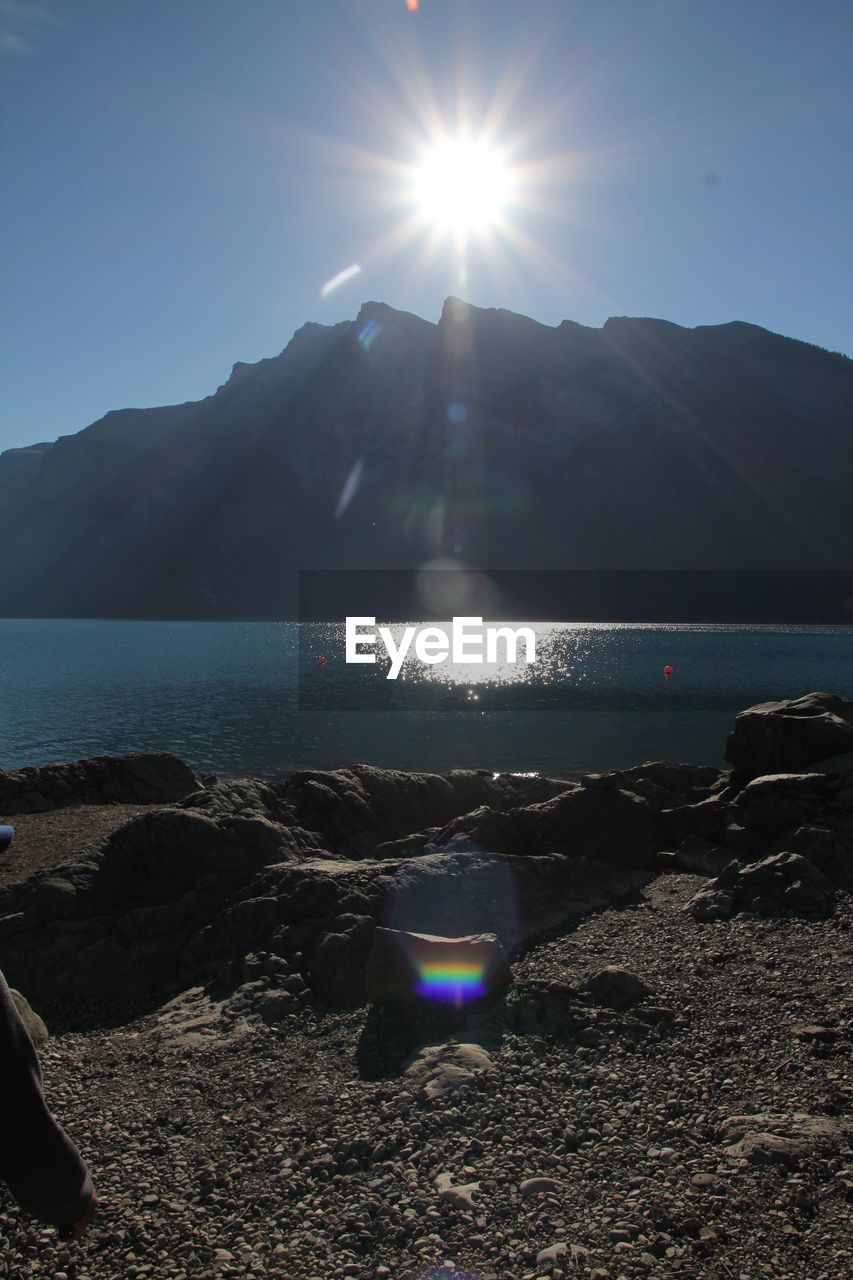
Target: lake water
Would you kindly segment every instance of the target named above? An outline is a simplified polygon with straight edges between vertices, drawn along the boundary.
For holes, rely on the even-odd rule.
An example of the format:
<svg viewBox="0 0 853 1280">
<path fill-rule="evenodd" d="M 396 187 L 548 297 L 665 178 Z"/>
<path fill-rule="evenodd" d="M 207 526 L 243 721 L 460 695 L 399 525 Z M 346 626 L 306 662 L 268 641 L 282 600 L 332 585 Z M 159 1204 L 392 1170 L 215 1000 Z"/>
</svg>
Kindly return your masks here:
<svg viewBox="0 0 853 1280">
<path fill-rule="evenodd" d="M 279 776 L 300 768 L 326 768 L 361 761 L 407 769 L 443 770 L 465 767 L 564 774 L 626 766 L 653 758 L 722 765 L 725 739 L 737 712 L 758 701 L 795 696 L 817 689 L 853 696 L 853 627 L 644 626 L 637 624 L 536 624 L 538 663 L 509 669 L 431 667 L 419 680 L 405 667 L 398 683 L 373 679 L 377 695 L 367 703 L 355 696 L 365 668 L 344 665 L 341 629 L 317 624 L 0 619 L 0 767 L 7 769 L 98 754 L 171 750 L 201 772 Z M 671 679 L 662 674 L 667 662 L 675 668 Z"/>
</svg>

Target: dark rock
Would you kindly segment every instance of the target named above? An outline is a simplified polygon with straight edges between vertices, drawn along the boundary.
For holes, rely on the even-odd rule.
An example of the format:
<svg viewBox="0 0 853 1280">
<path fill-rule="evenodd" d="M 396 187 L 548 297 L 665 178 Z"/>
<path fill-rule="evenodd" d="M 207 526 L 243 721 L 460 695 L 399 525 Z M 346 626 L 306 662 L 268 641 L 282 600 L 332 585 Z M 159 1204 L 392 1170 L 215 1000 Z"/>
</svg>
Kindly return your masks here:
<svg viewBox="0 0 853 1280">
<path fill-rule="evenodd" d="M 572 984 L 553 979 L 531 979 L 516 985 L 509 993 L 507 1000 L 507 1025 L 517 1033 L 552 1037 L 560 1042 L 569 1043 L 584 1040 L 593 1025 L 589 1010 L 579 998 L 578 991 Z"/>
<path fill-rule="evenodd" d="M 545 802 L 498 811 L 483 807 L 449 824 L 434 841 L 436 848 L 447 848 L 461 836 L 472 846 L 493 853 L 528 855 L 558 853 L 573 860 L 584 858 L 625 868 L 654 868 L 658 851 L 668 846 L 667 832 L 657 810 L 650 801 L 625 786 L 619 774 L 590 777 L 568 787 L 558 795 Z"/>
<path fill-rule="evenodd" d="M 378 994 L 377 962 L 368 963 L 378 926 L 384 940 L 404 934 L 463 940 L 490 934 L 501 964 L 490 971 L 487 995 L 502 990 L 505 963 L 523 947 L 563 929 L 592 910 L 631 900 L 657 871 L 659 853 L 673 852 L 669 827 L 672 814 L 716 814 L 711 824 L 744 845 L 733 862 L 731 846 L 688 833 L 676 852 L 675 867 L 720 873 L 690 907 L 699 919 L 720 919 L 735 911 L 829 911 L 833 889 L 823 871 L 790 847 L 750 862 L 788 822 L 832 875 L 851 861 L 845 852 L 850 813 L 845 773 L 759 778 L 734 794 L 716 769 L 651 764 L 572 782 L 518 778 L 475 771 L 412 775 L 362 766 L 330 773 L 301 774 L 279 785 L 244 779 L 214 784 L 128 822 L 86 858 L 0 890 L 0 945 L 10 977 L 45 1008 L 77 999 L 149 1002 L 204 983 L 222 999 L 237 986 L 263 980 L 268 1004 L 255 1015 L 272 1019 L 307 990 L 321 1003 L 349 1009 Z M 649 995 L 605 974 L 571 999 L 587 1009 L 557 1016 L 590 1030 L 592 998 L 619 1007 Z M 378 968 L 401 979 L 398 957 L 383 959 Z"/>
<path fill-rule="evenodd" d="M 853 776 L 853 750 L 834 755 L 825 759 L 811 763 L 809 767 L 810 772 L 820 772 L 832 775 L 841 773 Z"/>
<path fill-rule="evenodd" d="M 618 780 L 619 785 L 646 799 L 657 813 L 680 804 L 698 803 L 726 784 L 727 774 L 711 766 L 692 765 L 670 762 L 657 762 L 651 761 L 623 770 L 615 770 L 602 775 L 588 775 L 586 781 L 588 785 L 608 785 L 608 780 Z"/>
<path fill-rule="evenodd" d="M 375 925 L 449 937 L 494 933 L 507 953 L 593 909 L 628 899 L 651 877 L 660 836 L 659 821 L 650 802 L 620 786 L 618 777 L 597 780 L 591 788 L 547 781 L 545 801 L 518 806 L 516 800 L 543 793 L 534 780 L 482 774 L 412 775 L 361 767 L 329 774 L 300 775 L 295 782 L 274 785 L 248 780 L 218 783 L 137 818 L 118 830 L 85 862 L 73 863 L 0 891 L 0 941 L 9 975 L 44 1004 L 70 999 L 149 1000 L 209 981 L 223 991 L 245 980 L 243 957 L 266 950 L 292 963 L 320 1001 L 349 1007 L 364 1000 L 363 975 Z M 426 845 L 416 858 L 370 859 L 365 852 L 387 838 L 404 838 L 413 825 L 425 829 L 485 795 L 495 807 L 478 807 L 465 826 L 501 829 L 508 852 L 502 857 L 467 834 L 445 827 L 446 849 Z"/>
<path fill-rule="evenodd" d="M 280 986 L 272 985 L 269 979 L 264 979 L 255 984 L 247 984 L 238 990 L 228 1003 L 231 1008 L 244 1014 L 256 1014 L 266 1025 L 275 1025 L 288 1015 L 298 1011 L 301 1006 L 301 1002 L 297 995 Z"/>
<path fill-rule="evenodd" d="M 826 813 L 820 826 L 815 823 L 800 828 L 782 841 L 790 850 L 806 858 L 835 884 L 848 890 L 853 889 L 853 822 L 834 819 L 832 814 Z M 786 850 L 781 848 L 775 851 L 782 852 Z"/>
<path fill-rule="evenodd" d="M 580 987 L 581 994 L 589 997 L 595 1004 L 618 1010 L 629 1008 L 652 995 L 651 989 L 640 979 L 633 974 L 616 966 L 608 966 L 587 977 Z"/>
<path fill-rule="evenodd" d="M 398 865 L 382 905 L 383 918 L 390 927 L 453 937 L 494 933 L 510 956 L 523 944 L 544 935 L 605 904 L 628 900 L 650 879 L 650 871 L 577 856 L 569 857 L 553 854 L 497 856 L 482 849 L 465 837 L 458 837 L 445 851 L 426 854 Z"/>
<path fill-rule="evenodd" d="M 365 966 L 371 947 L 373 928 L 372 923 L 369 930 L 354 934 L 341 932 L 321 933 L 314 941 L 310 949 L 310 958 L 307 969 L 311 989 L 324 1001 L 337 1007 L 355 1007 L 365 1002 Z"/>
<path fill-rule="evenodd" d="M 686 906 L 695 919 L 705 922 L 726 919 L 731 915 L 735 907 L 736 898 L 734 893 L 728 890 L 713 888 L 706 888 L 697 892 Z"/>
<path fill-rule="evenodd" d="M 229 1008 L 227 1003 L 213 1000 L 201 986 L 186 990 L 162 1006 L 157 1012 L 155 1032 L 157 1039 L 165 1046 L 183 1051 L 232 1045 L 251 1033 L 251 1024 L 237 1007 Z"/>
<path fill-rule="evenodd" d="M 659 1005 L 645 1005 L 634 1010 L 635 1016 L 642 1021 L 648 1022 L 652 1025 L 663 1025 L 673 1023 L 676 1017 L 675 1010 L 669 1006 Z"/>
<path fill-rule="evenodd" d="M 754 840 L 765 841 L 819 817 L 824 809 L 828 794 L 825 775 L 806 773 L 780 773 L 760 776 L 747 783 L 734 802 L 733 808 L 742 823 Z"/>
<path fill-rule="evenodd" d="M 724 1122 L 720 1130 L 720 1141 L 725 1144 L 724 1155 L 756 1164 L 778 1163 L 790 1167 L 796 1167 L 805 1160 L 815 1156 L 828 1156 L 847 1146 L 853 1138 L 853 1121 L 836 1117 L 808 1115 L 804 1113 L 782 1114 L 763 1114 L 734 1116 Z"/>
<path fill-rule="evenodd" d="M 836 695 L 814 692 L 801 698 L 756 705 L 739 714 L 726 744 L 726 758 L 733 766 L 736 783 L 740 784 L 762 775 L 803 770 L 813 763 L 853 749 L 853 704 Z"/>
<path fill-rule="evenodd" d="M 795 1039 L 811 1042 L 833 1043 L 839 1038 L 837 1029 L 815 1024 L 801 1024 L 791 1026 L 791 1033 Z"/>
<path fill-rule="evenodd" d="M 283 826 L 264 815 L 262 786 L 254 794 L 248 783 L 240 790 L 241 808 L 216 806 L 207 792 L 199 792 L 207 811 L 184 805 L 150 811 L 117 829 L 88 861 L 74 863 L 0 890 L 0 932 L 5 966 L 14 979 L 44 1003 L 80 998 L 132 1000 L 171 992 L 194 983 L 204 966 L 186 962 L 193 942 L 222 912 L 227 945 L 210 966 L 216 973 L 226 961 L 252 952 L 261 922 L 274 926 L 276 902 L 261 902 L 247 887 L 260 868 L 272 864 L 292 862 L 316 848 L 313 838 L 297 828 Z M 240 908 L 228 904 L 236 894 Z"/>
<path fill-rule="evenodd" d="M 0 813 L 7 815 L 45 811 L 70 805 L 115 803 L 166 804 L 180 800 L 200 789 L 201 784 L 183 761 L 168 753 L 130 753 L 122 756 L 95 757 L 71 763 L 50 764 L 39 767 L 27 767 L 11 773 L 0 771 Z"/>
<path fill-rule="evenodd" d="M 749 911 L 764 915 L 778 914 L 787 912 L 827 915 L 834 909 L 835 889 L 831 882 L 810 862 L 796 853 L 782 852 L 752 864 L 742 865 L 734 863 L 723 869 L 719 876 L 691 899 L 685 908 L 698 920 L 726 919 L 733 911 Z"/>
<path fill-rule="evenodd" d="M 525 780 L 501 774 L 497 779 L 489 771 L 455 770 L 446 775 L 409 773 L 357 764 L 351 768 L 328 772 L 302 772 L 294 774 L 282 792 L 298 825 L 321 834 L 325 847 L 346 857 L 374 856 L 378 845 L 411 837 L 427 828 L 444 825 L 453 818 L 485 804 L 498 810 L 511 798 L 525 791 Z M 570 784 L 554 783 L 560 789 Z"/>
<path fill-rule="evenodd" d="M 47 1029 L 43 1020 L 32 1008 L 27 1000 L 20 992 L 13 988 L 9 988 L 9 993 L 20 1017 L 36 1049 L 47 1043 L 49 1036 Z"/>
<path fill-rule="evenodd" d="M 546 1037 L 563 1044 L 597 1045 L 614 1035 L 637 1042 L 647 1036 L 652 1027 L 672 1020 L 665 1015 L 656 1015 L 643 1019 L 637 1014 L 614 1010 L 606 1006 L 599 1008 L 591 1007 L 586 994 L 567 982 L 553 979 L 531 979 L 516 984 L 508 993 L 506 1003 L 507 1026 L 517 1034 Z"/>
<path fill-rule="evenodd" d="M 710 845 L 699 839 L 687 839 L 674 856 L 677 870 L 691 874 L 710 876 L 716 876 L 733 861 L 733 849 L 722 846 Z"/>
<path fill-rule="evenodd" d="M 730 797 L 725 792 L 705 798 L 697 803 L 681 805 L 663 810 L 663 817 L 668 831 L 673 841 L 677 843 L 690 838 L 708 843 L 721 842 L 725 840 L 734 817 Z"/>
<path fill-rule="evenodd" d="M 771 914 L 781 910 L 811 913 L 828 914 L 834 906 L 835 891 L 830 881 L 807 860 L 796 854 L 783 852 L 742 868 L 738 876 L 738 900 L 740 909 L 757 911 L 762 914 Z"/>
</svg>

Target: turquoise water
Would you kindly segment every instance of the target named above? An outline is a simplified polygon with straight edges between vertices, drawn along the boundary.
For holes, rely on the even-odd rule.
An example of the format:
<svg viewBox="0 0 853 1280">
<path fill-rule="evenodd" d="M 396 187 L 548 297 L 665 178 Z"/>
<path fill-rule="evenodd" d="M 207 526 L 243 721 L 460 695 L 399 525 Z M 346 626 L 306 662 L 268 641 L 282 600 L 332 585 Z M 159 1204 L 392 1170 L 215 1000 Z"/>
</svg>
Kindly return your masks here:
<svg viewBox="0 0 853 1280">
<path fill-rule="evenodd" d="M 537 666 L 495 670 L 435 666 L 419 678 L 405 666 L 397 686 L 378 675 L 376 704 L 354 709 L 353 693 L 366 668 L 345 667 L 340 629 L 284 623 L 223 623 L 0 619 L 0 768 L 135 750 L 170 750 L 187 760 L 199 772 L 277 776 L 299 768 L 325 768 L 361 761 L 409 769 L 476 767 L 558 774 L 626 766 L 653 758 L 722 764 L 725 739 L 737 711 L 755 702 L 824 690 L 853 696 L 853 628 L 537 624 Z M 671 680 L 662 675 L 666 662 L 675 668 Z"/>
</svg>

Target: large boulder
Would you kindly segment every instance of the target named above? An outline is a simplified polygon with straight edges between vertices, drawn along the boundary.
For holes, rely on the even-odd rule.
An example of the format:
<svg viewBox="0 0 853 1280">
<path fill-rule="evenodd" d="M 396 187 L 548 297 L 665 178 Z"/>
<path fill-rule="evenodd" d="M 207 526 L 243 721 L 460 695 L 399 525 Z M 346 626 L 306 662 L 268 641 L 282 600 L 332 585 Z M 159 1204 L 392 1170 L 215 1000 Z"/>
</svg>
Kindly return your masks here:
<svg viewBox="0 0 853 1280">
<path fill-rule="evenodd" d="M 736 815 L 732 805 L 732 796 L 725 793 L 710 796 L 696 803 L 679 805 L 663 811 L 663 818 L 673 843 L 677 844 L 689 840 L 693 841 L 700 840 L 709 843 L 729 843 L 736 828 Z"/>
<path fill-rule="evenodd" d="M 802 771 L 811 764 L 853 749 L 853 702 L 831 694 L 814 692 L 797 699 L 759 704 L 740 713 L 727 740 L 726 759 L 733 765 L 735 783 L 742 784 L 752 778 L 773 773 Z"/>
<path fill-rule="evenodd" d="M 632 973 L 617 966 L 607 966 L 592 973 L 585 979 L 580 988 L 581 993 L 586 995 L 594 1004 L 617 1010 L 627 1009 L 652 995 L 651 990 L 642 980 Z"/>
<path fill-rule="evenodd" d="M 562 928 L 591 911 L 633 898 L 654 873 L 645 868 L 556 853 L 498 855 L 466 836 L 455 837 L 445 849 L 401 862 L 395 870 L 382 905 L 382 919 L 389 927 L 451 937 L 494 933 L 510 957 L 530 942 Z"/>
<path fill-rule="evenodd" d="M 170 804 L 198 791 L 202 785 L 187 765 L 176 756 L 165 753 L 131 753 L 119 756 L 93 757 L 69 763 L 50 764 L 39 767 L 26 767 L 11 773 L 0 771 L 0 814 L 7 815 L 45 811 L 70 805 L 118 803 L 143 804 Z"/>
<path fill-rule="evenodd" d="M 737 819 L 746 829 L 752 838 L 762 840 L 774 837 L 818 818 L 825 810 L 829 796 L 829 785 L 825 775 L 816 773 L 775 773 L 754 778 L 739 792 L 732 806 Z"/>
<path fill-rule="evenodd" d="M 746 911 L 764 915 L 791 913 L 827 915 L 833 911 L 835 900 L 835 889 L 831 881 L 807 859 L 796 853 L 784 851 L 746 865 L 733 862 L 687 903 L 686 910 L 697 919 L 707 921 L 726 918 L 736 911 Z"/>
<path fill-rule="evenodd" d="M 853 820 L 839 820 L 832 814 L 823 816 L 821 821 L 805 825 L 787 836 L 784 842 L 790 851 L 801 855 L 809 861 L 840 889 L 853 890 Z M 773 852 L 785 852 L 784 847 Z"/>
<path fill-rule="evenodd" d="M 833 885 L 809 860 L 793 852 L 781 852 L 742 868 L 738 876 L 738 901 L 740 909 L 765 914 L 775 914 L 782 911 L 804 913 L 829 914 L 834 907 L 835 893 Z"/>
</svg>

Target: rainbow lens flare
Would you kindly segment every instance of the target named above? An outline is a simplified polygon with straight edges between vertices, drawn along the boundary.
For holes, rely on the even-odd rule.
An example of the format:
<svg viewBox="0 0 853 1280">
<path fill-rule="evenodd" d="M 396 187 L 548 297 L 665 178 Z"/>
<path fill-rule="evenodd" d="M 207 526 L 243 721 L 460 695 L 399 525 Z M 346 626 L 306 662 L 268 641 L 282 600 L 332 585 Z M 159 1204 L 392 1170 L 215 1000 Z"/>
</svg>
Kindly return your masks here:
<svg viewBox="0 0 853 1280">
<path fill-rule="evenodd" d="M 384 326 L 370 317 L 361 327 L 357 335 L 357 339 L 366 353 L 368 352 Z"/>
<path fill-rule="evenodd" d="M 449 956 L 445 959 L 437 959 L 418 965 L 418 980 L 415 990 L 417 995 L 438 1001 L 451 1001 L 457 1004 L 483 997 L 486 993 L 485 973 L 486 967 L 483 963 Z"/>
<path fill-rule="evenodd" d="M 471 1273 L 457 1269 L 453 1263 L 446 1262 L 421 1274 L 418 1280 L 483 1280 L 481 1272 Z"/>
</svg>

